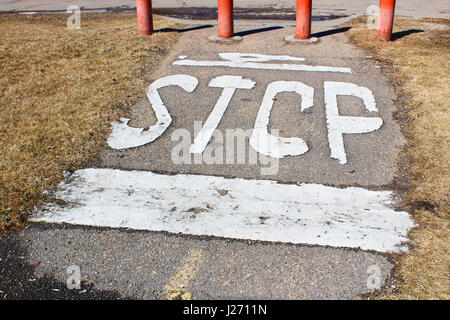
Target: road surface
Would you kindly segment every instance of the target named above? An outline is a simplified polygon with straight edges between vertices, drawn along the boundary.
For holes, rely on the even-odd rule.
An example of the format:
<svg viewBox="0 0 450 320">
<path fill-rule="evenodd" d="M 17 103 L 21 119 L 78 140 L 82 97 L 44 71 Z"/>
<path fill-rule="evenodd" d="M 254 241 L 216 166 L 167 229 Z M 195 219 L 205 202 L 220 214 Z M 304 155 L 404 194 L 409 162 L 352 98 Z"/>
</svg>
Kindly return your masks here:
<svg viewBox="0 0 450 320">
<path fill-rule="evenodd" d="M 0 11 L 22 11 L 45 10 L 66 10 L 69 5 L 78 5 L 86 9 L 118 7 L 135 8 L 135 0 L 66 0 L 58 1 L 36 0 L 20 0 L 18 1 L 0 0 Z M 450 6 L 448 0 L 432 0 L 428 1 L 416 0 L 397 0 L 396 15 L 400 17 L 417 18 L 427 17 L 446 18 L 450 18 Z M 318 15 L 324 15 L 341 14 L 346 15 L 365 14 L 369 5 L 378 4 L 378 0 L 354 0 L 350 1 L 338 0 L 313 0 L 313 14 Z M 295 8 L 295 0 L 283 0 L 279 1 L 269 0 L 234 0 L 235 7 L 252 8 L 266 7 L 285 8 Z M 212 7 L 216 6 L 216 1 L 210 0 L 153 0 L 153 7 L 180 7 L 184 6 L 197 7 Z"/>
</svg>

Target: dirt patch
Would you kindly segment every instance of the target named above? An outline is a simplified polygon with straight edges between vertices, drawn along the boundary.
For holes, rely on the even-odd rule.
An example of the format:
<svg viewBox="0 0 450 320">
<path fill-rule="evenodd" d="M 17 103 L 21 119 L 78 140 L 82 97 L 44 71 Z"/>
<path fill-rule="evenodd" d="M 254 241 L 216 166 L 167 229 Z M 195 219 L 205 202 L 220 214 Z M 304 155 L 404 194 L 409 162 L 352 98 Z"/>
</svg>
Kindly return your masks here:
<svg viewBox="0 0 450 320">
<path fill-rule="evenodd" d="M 395 257 L 397 265 L 395 272 L 397 279 L 395 287 L 376 297 L 384 299 L 450 299 L 450 247 L 450 219 L 449 210 L 450 176 L 449 161 L 450 129 L 450 66 L 444 62 L 450 60 L 450 20 L 438 19 L 428 19 L 412 20 L 396 18 L 393 37 L 395 41 L 387 42 L 376 39 L 376 32 L 367 28 L 366 24 L 367 18 L 361 17 L 343 25 L 352 28 L 347 32 L 356 44 L 366 50 L 384 65 L 384 69 L 395 85 L 399 96 L 397 103 L 398 112 L 395 116 L 409 142 L 405 151 L 408 168 L 407 186 L 403 195 L 405 209 L 412 213 L 419 225 L 410 235 L 412 242 L 412 249 L 410 253 Z"/>
<path fill-rule="evenodd" d="M 296 11 L 292 8 L 282 8 L 265 7 L 261 8 L 233 8 L 233 15 L 235 20 L 285 20 L 296 21 Z M 218 16 L 218 8 L 194 7 L 182 7 L 180 8 L 154 8 L 153 11 L 156 14 L 176 18 L 198 20 L 216 20 Z M 345 15 L 319 15 L 317 16 L 312 16 L 312 21 L 317 21 L 330 20 L 345 17 Z"/>
<path fill-rule="evenodd" d="M 110 13 L 105 14 L 82 14 L 81 19 L 81 29 L 68 30 L 66 23 L 67 15 L 2 15 L 0 22 L 0 142 L 0 235 L 25 223 L 28 213 L 43 200 L 43 192 L 58 183 L 63 177 L 63 170 L 73 171 L 91 162 L 100 148 L 105 146 L 106 138 L 110 131 L 110 121 L 126 115 L 131 105 L 143 97 L 145 87 L 153 69 L 177 39 L 177 24 L 159 19 L 155 19 L 155 29 L 173 30 L 173 32 L 158 32 L 150 37 L 137 35 L 135 13 Z"/>
</svg>

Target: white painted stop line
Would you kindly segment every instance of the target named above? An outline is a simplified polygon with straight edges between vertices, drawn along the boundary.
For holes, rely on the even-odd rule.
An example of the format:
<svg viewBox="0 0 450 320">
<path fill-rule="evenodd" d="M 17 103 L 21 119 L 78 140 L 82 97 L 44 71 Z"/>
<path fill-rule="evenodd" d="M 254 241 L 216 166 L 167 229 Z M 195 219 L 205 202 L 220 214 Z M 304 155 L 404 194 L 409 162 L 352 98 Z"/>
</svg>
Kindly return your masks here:
<svg viewBox="0 0 450 320">
<path fill-rule="evenodd" d="M 407 212 L 400 212 L 393 209 L 392 193 L 388 191 L 372 191 L 357 187 L 337 188 L 316 184 L 289 185 L 267 180 L 249 180 L 197 175 L 161 175 L 146 171 L 128 171 L 108 169 L 85 169 L 75 172 L 69 180 L 60 184 L 55 197 L 68 202 L 66 206 L 48 204 L 31 217 L 31 221 L 134 229 L 231 238 L 355 248 L 385 252 L 395 252 L 406 251 L 407 232 L 415 225 Z"/>
</svg>

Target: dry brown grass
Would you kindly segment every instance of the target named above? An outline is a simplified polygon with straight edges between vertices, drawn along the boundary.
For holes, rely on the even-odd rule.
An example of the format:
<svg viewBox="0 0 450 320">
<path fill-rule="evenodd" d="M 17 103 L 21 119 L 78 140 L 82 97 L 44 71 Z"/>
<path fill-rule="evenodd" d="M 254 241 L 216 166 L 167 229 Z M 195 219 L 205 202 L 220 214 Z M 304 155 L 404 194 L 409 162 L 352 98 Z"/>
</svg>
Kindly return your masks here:
<svg viewBox="0 0 450 320">
<path fill-rule="evenodd" d="M 110 129 L 110 121 L 127 112 L 127 104 L 133 103 L 142 93 L 151 70 L 177 38 L 177 32 L 159 32 L 150 37 L 137 36 L 135 14 L 83 14 L 79 31 L 66 28 L 67 15 L 39 15 L 35 16 L 13 15 L 1 15 L 0 21 L 0 235 L 24 223 L 31 209 L 42 200 L 43 191 L 62 180 L 63 170 L 72 171 L 91 162 L 99 148 L 104 145 Z M 155 28 L 175 27 L 174 23 L 156 19 Z"/>
<path fill-rule="evenodd" d="M 352 27 L 348 33 L 357 45 L 366 50 L 385 63 L 386 69 L 393 71 L 390 75 L 395 84 L 401 97 L 398 107 L 404 132 L 409 141 L 406 151 L 409 161 L 409 188 L 404 197 L 406 207 L 414 216 L 419 225 L 411 234 L 412 249 L 409 254 L 397 256 L 396 275 L 398 279 L 395 290 L 387 291 L 378 297 L 384 299 L 450 299 L 450 218 L 449 209 L 450 175 L 449 165 L 450 153 L 450 64 L 450 20 L 426 19 L 418 20 L 396 19 L 394 30 L 397 39 L 391 43 L 375 40 L 375 31 L 366 29 L 365 18 L 361 17 L 350 22 L 346 25 Z"/>
</svg>

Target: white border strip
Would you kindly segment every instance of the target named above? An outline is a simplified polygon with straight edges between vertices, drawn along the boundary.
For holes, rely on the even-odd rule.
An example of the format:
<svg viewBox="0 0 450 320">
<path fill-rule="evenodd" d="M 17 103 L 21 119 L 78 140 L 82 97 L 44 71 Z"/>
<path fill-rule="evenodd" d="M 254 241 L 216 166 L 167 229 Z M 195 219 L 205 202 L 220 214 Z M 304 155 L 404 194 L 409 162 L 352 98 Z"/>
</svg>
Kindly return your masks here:
<svg viewBox="0 0 450 320">
<path fill-rule="evenodd" d="M 108 227 L 116 227 L 177 233 L 280 242 L 358 248 L 383 252 L 395 252 L 406 251 L 407 233 L 415 224 L 406 212 L 397 212 L 392 209 L 392 193 L 388 191 L 372 191 L 354 187 L 342 189 L 316 184 L 288 185 L 266 180 L 227 179 L 222 177 L 187 175 L 166 176 L 144 171 L 127 171 L 108 169 L 86 169 L 77 171 L 68 181 L 60 184 L 56 193 L 56 198 L 66 201 L 69 205 L 63 206 L 49 204 L 34 215 L 30 220 L 47 222 Z"/>
<path fill-rule="evenodd" d="M 183 66 L 200 67 L 220 67 L 239 68 L 246 69 L 269 70 L 276 70 L 299 71 L 322 72 L 330 72 L 351 73 L 351 69 L 344 67 L 316 66 L 297 64 L 285 64 L 259 63 L 245 62 L 245 63 L 230 61 L 202 61 L 190 60 L 186 59 L 184 60 L 178 60 L 173 62 L 173 65 Z"/>
</svg>

